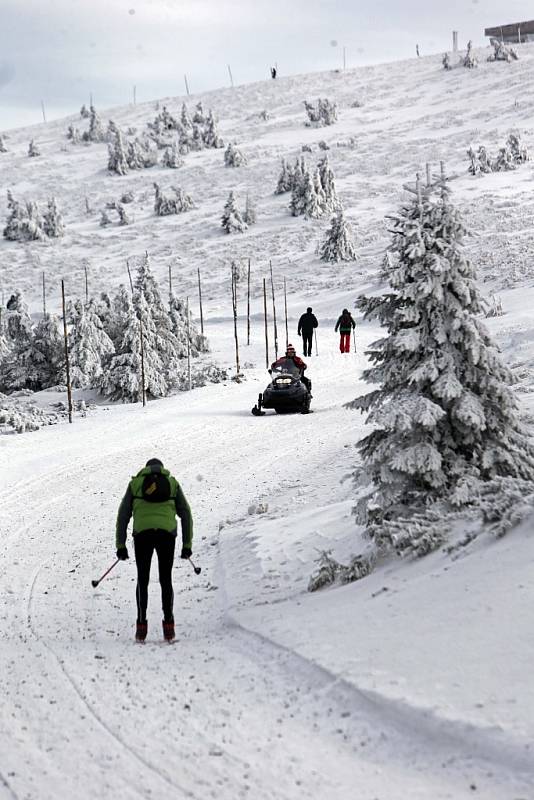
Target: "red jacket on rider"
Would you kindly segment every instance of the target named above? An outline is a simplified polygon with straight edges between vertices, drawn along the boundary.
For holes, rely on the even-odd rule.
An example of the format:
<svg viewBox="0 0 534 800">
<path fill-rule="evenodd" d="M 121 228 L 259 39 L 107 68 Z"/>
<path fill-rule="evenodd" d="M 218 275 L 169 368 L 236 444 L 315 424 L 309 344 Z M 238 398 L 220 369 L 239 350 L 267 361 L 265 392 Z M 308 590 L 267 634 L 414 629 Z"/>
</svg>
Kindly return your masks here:
<svg viewBox="0 0 534 800">
<path fill-rule="evenodd" d="M 296 367 L 302 370 L 302 371 L 306 370 L 307 366 L 305 362 L 297 355 L 289 356 L 286 355 L 281 357 L 270 366 L 272 370 L 275 366 L 279 366 L 283 361 L 292 360 Z"/>
</svg>

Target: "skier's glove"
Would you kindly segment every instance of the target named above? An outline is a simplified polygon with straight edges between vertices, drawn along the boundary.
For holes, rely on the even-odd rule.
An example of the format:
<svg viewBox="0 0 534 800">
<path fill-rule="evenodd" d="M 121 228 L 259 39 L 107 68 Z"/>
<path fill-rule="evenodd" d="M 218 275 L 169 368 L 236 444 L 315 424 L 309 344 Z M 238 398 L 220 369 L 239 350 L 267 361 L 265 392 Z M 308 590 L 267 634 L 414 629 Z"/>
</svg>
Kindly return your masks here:
<svg viewBox="0 0 534 800">
<path fill-rule="evenodd" d="M 118 559 L 121 560 L 127 560 L 129 557 L 128 551 L 126 547 L 122 547 L 122 548 L 117 549 L 116 554 Z"/>
<path fill-rule="evenodd" d="M 188 559 L 192 556 L 192 552 L 191 548 L 185 547 L 183 547 L 181 553 L 181 559 L 187 560 Z"/>
</svg>

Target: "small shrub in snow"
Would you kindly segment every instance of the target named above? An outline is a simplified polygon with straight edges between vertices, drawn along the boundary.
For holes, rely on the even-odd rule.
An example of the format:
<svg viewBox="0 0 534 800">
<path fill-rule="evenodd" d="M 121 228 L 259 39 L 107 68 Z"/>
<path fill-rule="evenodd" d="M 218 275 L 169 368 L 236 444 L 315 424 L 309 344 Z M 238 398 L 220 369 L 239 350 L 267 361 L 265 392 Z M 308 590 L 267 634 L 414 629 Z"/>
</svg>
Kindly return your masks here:
<svg viewBox="0 0 534 800">
<path fill-rule="evenodd" d="M 493 38 L 490 40 L 494 50 L 494 52 L 488 56 L 488 62 L 505 61 L 509 63 L 514 60 L 518 60 L 517 52 L 511 47 L 506 46 L 505 44 L 497 39 Z"/>
<path fill-rule="evenodd" d="M 318 141 L 318 148 L 324 151 L 330 150 L 330 146 L 323 140 Z"/>
<path fill-rule="evenodd" d="M 357 99 L 351 103 L 351 108 L 359 108 L 363 107 L 364 103 L 359 99 Z"/>
<path fill-rule="evenodd" d="M 327 551 L 322 551 L 317 559 L 318 567 L 317 571 L 310 577 L 308 584 L 308 591 L 313 592 L 333 584 L 347 584 L 361 579 L 369 575 L 372 571 L 376 563 L 376 556 L 373 550 L 368 554 L 355 556 L 351 558 L 348 565 L 341 564 L 331 556 L 332 550 Z"/>
<path fill-rule="evenodd" d="M 243 219 L 246 224 L 250 226 L 256 224 L 257 220 L 257 215 L 255 206 L 247 193 L 245 208 L 243 215 Z"/>
<path fill-rule="evenodd" d="M 165 195 L 161 190 L 158 184 L 154 183 L 155 196 L 154 205 L 154 209 L 157 216 L 164 216 L 182 213 L 194 208 L 194 204 L 190 196 L 184 192 L 180 187 L 170 187 L 175 196 Z"/>
<path fill-rule="evenodd" d="M 29 144 L 28 151 L 28 156 L 31 157 L 37 157 L 41 155 L 41 152 L 38 145 L 37 145 L 33 139 L 32 139 Z"/>
<path fill-rule="evenodd" d="M 326 99 L 320 98 L 315 106 L 307 101 L 303 101 L 308 117 L 308 121 L 305 125 L 316 127 L 329 126 L 335 123 L 338 119 L 337 112 L 337 105 Z"/>
<path fill-rule="evenodd" d="M 119 223 L 118 221 L 119 226 L 126 226 L 131 224 L 131 219 L 127 212 L 127 211 L 122 203 L 117 203 L 116 208 L 119 218 Z"/>
<path fill-rule="evenodd" d="M 50 238 L 61 238 L 64 234 L 64 225 L 62 216 L 57 206 L 55 198 L 51 198 L 48 202 L 46 210 L 43 215 L 43 230 L 46 236 Z"/>
<path fill-rule="evenodd" d="M 74 144 L 79 144 L 81 140 L 81 136 L 78 128 L 72 124 L 68 128 L 66 138 Z"/>
<path fill-rule="evenodd" d="M 312 153 L 313 151 L 312 147 L 311 146 L 307 144 L 303 144 L 301 148 L 301 152 L 307 152 Z"/>
<path fill-rule="evenodd" d="M 443 68 L 448 71 L 452 69 L 450 61 L 450 58 L 448 53 L 443 54 L 442 62 Z"/>
<path fill-rule="evenodd" d="M 491 304 L 490 308 L 486 312 L 486 317 L 489 318 L 495 317 L 499 317 L 504 315 L 502 304 L 502 299 L 493 294 L 491 297 Z"/>
<path fill-rule="evenodd" d="M 112 222 L 107 212 L 107 210 L 103 209 L 105 210 L 101 210 L 100 215 L 101 213 L 100 221 L 99 223 L 100 227 L 105 227 L 112 224 Z"/>
<path fill-rule="evenodd" d="M 244 232 L 248 227 L 237 207 L 233 191 L 231 191 L 224 207 L 223 214 L 221 218 L 221 224 L 224 231 L 228 234 L 239 232 Z"/>
<path fill-rule="evenodd" d="M 292 190 L 294 181 L 292 168 L 287 163 L 285 159 L 282 159 L 282 168 L 279 176 L 277 185 L 275 190 L 275 194 L 281 194 Z"/>
<path fill-rule="evenodd" d="M 101 120 L 95 108 L 91 104 L 89 116 L 89 130 L 83 133 L 82 136 L 83 141 L 97 143 L 105 141 L 105 135 Z"/>
<path fill-rule="evenodd" d="M 518 168 L 514 160 L 512 153 L 507 144 L 499 149 L 499 152 L 495 160 L 492 165 L 492 169 L 496 172 L 501 171 L 512 171 Z"/>
<path fill-rule="evenodd" d="M 478 60 L 472 49 L 472 42 L 470 39 L 467 45 L 467 51 L 465 57 L 462 58 L 461 62 L 463 66 L 470 69 L 478 67 Z"/>
<path fill-rule="evenodd" d="M 162 161 L 163 166 L 169 168 L 176 169 L 183 166 L 184 162 L 181 157 L 178 143 L 175 141 L 171 146 L 166 148 L 163 156 Z"/>
<path fill-rule="evenodd" d="M 132 191 L 128 191 L 130 192 L 124 193 L 122 194 L 120 198 L 120 202 L 124 204 L 129 204 L 133 202 L 134 200 L 134 195 Z"/>
<path fill-rule="evenodd" d="M 7 396 L 0 394 L 0 433 L 6 434 L 13 433 L 22 433 L 34 431 L 44 426 L 59 423 L 65 416 L 55 412 L 48 412 L 38 407 L 35 402 L 25 398 L 16 398 L 12 396 Z"/>
</svg>

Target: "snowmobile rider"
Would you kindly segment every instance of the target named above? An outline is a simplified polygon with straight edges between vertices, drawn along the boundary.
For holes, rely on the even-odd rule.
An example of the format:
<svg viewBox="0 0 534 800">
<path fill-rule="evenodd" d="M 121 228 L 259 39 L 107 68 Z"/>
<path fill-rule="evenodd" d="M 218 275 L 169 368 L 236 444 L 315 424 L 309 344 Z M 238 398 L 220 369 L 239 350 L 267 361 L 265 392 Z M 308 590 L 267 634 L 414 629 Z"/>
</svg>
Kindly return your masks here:
<svg viewBox="0 0 534 800">
<path fill-rule="evenodd" d="M 347 309 L 343 309 L 342 313 L 338 319 L 335 328 L 336 333 L 339 328 L 340 336 L 340 343 L 339 347 L 341 353 L 349 353 L 351 344 L 350 340 L 352 331 L 356 326 L 355 322 L 350 313 Z"/>
<path fill-rule="evenodd" d="M 288 344 L 286 350 L 285 356 L 281 357 L 271 365 L 271 369 L 282 364 L 286 359 L 292 360 L 295 365 L 300 371 L 300 378 L 310 393 L 312 387 L 311 382 L 308 378 L 304 376 L 304 372 L 307 368 L 307 365 L 297 356 L 296 351 L 292 344 Z"/>
<path fill-rule="evenodd" d="M 116 526 L 116 537 L 117 559 L 124 560 L 129 558 L 126 543 L 128 523 L 133 514 L 133 539 L 138 579 L 136 592 L 137 606 L 136 641 L 144 641 L 147 634 L 147 610 L 150 569 L 153 552 L 157 552 L 163 612 L 163 635 L 166 640 L 173 641 L 175 634 L 173 608 L 174 596 L 172 582 L 172 571 L 177 532 L 176 515 L 180 517 L 182 536 L 181 559 L 189 559 L 192 553 L 193 524 L 191 510 L 178 482 L 157 458 L 152 458 L 131 480 L 119 508 Z"/>
<path fill-rule="evenodd" d="M 312 308 L 308 307 L 305 314 L 300 317 L 298 324 L 298 336 L 302 335 L 304 356 L 312 356 L 312 346 L 314 329 L 318 327 L 318 322 L 315 316 L 312 312 Z"/>
</svg>

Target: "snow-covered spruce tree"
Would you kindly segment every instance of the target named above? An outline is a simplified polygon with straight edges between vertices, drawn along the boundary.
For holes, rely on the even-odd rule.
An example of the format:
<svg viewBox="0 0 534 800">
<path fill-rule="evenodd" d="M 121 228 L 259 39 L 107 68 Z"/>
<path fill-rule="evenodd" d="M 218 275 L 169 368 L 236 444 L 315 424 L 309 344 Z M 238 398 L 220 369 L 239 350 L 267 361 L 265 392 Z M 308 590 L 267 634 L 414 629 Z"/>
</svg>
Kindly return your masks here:
<svg viewBox="0 0 534 800">
<path fill-rule="evenodd" d="M 37 324 L 34 328 L 30 342 L 25 354 L 26 386 L 34 391 L 38 391 L 65 383 L 65 372 L 65 361 L 63 336 L 60 327 L 58 318 L 47 313 Z"/>
<path fill-rule="evenodd" d="M 177 354 L 180 359 L 187 358 L 187 305 L 184 300 L 171 293 L 169 301 L 170 315 L 172 330 L 178 344 Z M 200 353 L 209 352 L 209 348 L 207 338 L 199 332 L 193 320 L 191 310 L 189 310 L 189 320 L 190 352 L 192 357 L 197 357 Z"/>
<path fill-rule="evenodd" d="M 195 107 L 195 111 L 193 117 L 193 123 L 197 124 L 202 125 L 206 122 L 206 118 L 204 114 L 202 102 L 200 100 Z"/>
<path fill-rule="evenodd" d="M 27 305 L 20 290 L 16 290 L 8 302 L 6 311 L 3 315 L 5 335 L 9 350 L 8 354 L 0 363 L 0 391 L 9 392 L 24 388 L 30 388 L 27 367 L 27 360 L 31 345 L 33 333 L 32 324 Z"/>
<path fill-rule="evenodd" d="M 521 164 L 530 160 L 527 146 L 522 143 L 520 135 L 511 133 L 508 138 L 507 145 L 512 155 L 513 161 L 517 164 Z"/>
<path fill-rule="evenodd" d="M 224 158 L 225 166 L 230 167 L 239 167 L 244 165 L 248 162 L 245 157 L 235 144 L 229 142 L 224 154 Z"/>
<path fill-rule="evenodd" d="M 324 193 L 325 203 L 326 203 L 325 210 L 327 212 L 333 212 L 338 208 L 339 202 L 335 184 L 335 178 L 327 154 L 318 163 L 318 167 L 321 184 Z"/>
<path fill-rule="evenodd" d="M 511 151 L 507 144 L 504 147 L 500 148 L 497 156 L 492 163 L 492 170 L 496 172 L 499 171 L 512 171 L 516 169 L 517 165 L 514 159 Z"/>
<path fill-rule="evenodd" d="M 375 429 L 359 443 L 365 472 L 372 482 L 369 492 L 358 501 L 357 515 L 380 551 L 389 548 L 421 555 L 442 544 L 448 525 L 442 521 L 446 510 L 475 502 L 485 483 L 494 480 L 497 494 L 502 480 L 534 481 L 534 452 L 519 423 L 517 404 L 510 386 L 511 377 L 479 316 L 483 308 L 473 269 L 463 250 L 464 227 L 459 214 L 452 204 L 444 174 L 437 184 L 423 188 L 418 181 L 414 197 L 393 219 L 393 240 L 391 248 L 398 258 L 390 260 L 390 290 L 381 297 L 360 297 L 357 304 L 366 319 L 378 319 L 387 333 L 368 350 L 372 366 L 364 372 L 363 379 L 378 387 L 350 404 L 369 413 L 368 420 Z"/>
<path fill-rule="evenodd" d="M 298 160 L 297 158 L 293 172 L 293 183 L 290 203 L 289 208 L 293 216 L 298 216 L 304 213 L 304 198 L 309 176 L 309 171 L 305 163 L 304 159 Z"/>
<path fill-rule="evenodd" d="M 464 67 L 472 69 L 478 67 L 478 60 L 476 56 L 472 50 L 472 42 L 470 39 L 467 45 L 467 51 L 465 57 L 461 61 Z"/>
<path fill-rule="evenodd" d="M 245 210 L 243 214 L 243 220 L 248 226 L 256 224 L 257 220 L 257 214 L 255 205 L 250 198 L 248 193 L 247 193 L 245 206 Z"/>
<path fill-rule="evenodd" d="M 66 137 L 71 143 L 75 144 L 79 144 L 81 140 L 80 132 L 78 128 L 72 124 L 70 124 L 67 131 Z"/>
<path fill-rule="evenodd" d="M 191 135 L 188 140 L 188 150 L 199 151 L 204 149 L 203 130 L 201 126 L 196 123 L 193 123 L 193 127 Z"/>
<path fill-rule="evenodd" d="M 469 160 L 469 166 L 468 171 L 471 175 L 475 176 L 481 172 L 481 167 L 477 153 L 471 145 L 467 151 L 467 153 Z"/>
<path fill-rule="evenodd" d="M 112 221 L 109 216 L 106 209 L 102 209 L 100 213 L 101 215 L 99 223 L 100 227 L 104 227 L 108 226 L 112 224 Z"/>
<path fill-rule="evenodd" d="M 62 216 L 58 209 L 56 199 L 54 198 L 48 200 L 47 209 L 43 215 L 43 230 L 46 236 L 50 238 L 59 238 L 63 236 L 65 230 Z"/>
<path fill-rule="evenodd" d="M 139 169 L 150 168 L 156 165 L 158 160 L 157 149 L 150 146 L 147 140 L 142 141 L 137 138 L 133 141 L 128 142 L 126 159 L 129 169 Z"/>
<path fill-rule="evenodd" d="M 170 187 L 174 193 L 174 197 L 164 195 L 157 183 L 154 183 L 155 196 L 154 205 L 154 209 L 157 216 L 164 216 L 182 213 L 194 208 L 194 204 L 192 198 L 179 187 Z"/>
<path fill-rule="evenodd" d="M 109 131 L 112 138 L 108 145 L 108 171 L 120 175 L 125 175 L 128 171 L 128 164 L 124 140 L 121 132 L 114 122 L 110 120 L 109 125 Z"/>
<path fill-rule="evenodd" d="M 477 156 L 480 167 L 481 173 L 489 173 L 492 171 L 492 167 L 491 160 L 484 145 L 480 145 L 478 149 Z"/>
<path fill-rule="evenodd" d="M 312 127 L 327 126 L 334 124 L 337 120 L 337 105 L 326 99 L 319 99 L 315 106 L 307 101 L 303 101 L 308 118 L 308 120 L 305 124 Z"/>
<path fill-rule="evenodd" d="M 4 153 L 8 152 L 7 147 L 6 147 L 4 138 L 1 134 L 0 136 L 0 153 Z"/>
<path fill-rule="evenodd" d="M 224 143 L 221 137 L 219 136 L 215 119 L 212 111 L 210 110 L 206 119 L 203 132 L 202 139 L 205 147 L 210 148 L 224 148 Z"/>
<path fill-rule="evenodd" d="M 72 386 L 76 388 L 95 388 L 99 386 L 103 370 L 103 366 L 107 358 L 111 356 L 115 350 L 113 343 L 105 331 L 93 300 L 80 308 L 80 312 L 76 317 L 69 333 L 69 338 L 71 366 L 71 378 Z"/>
<path fill-rule="evenodd" d="M 304 177 L 302 203 L 303 213 L 306 219 L 318 219 L 323 215 L 324 209 L 321 201 L 325 199 L 321 189 L 320 182 L 318 187 L 321 194 L 319 195 L 316 190 L 317 186 L 309 172 L 307 172 Z"/>
<path fill-rule="evenodd" d="M 95 108 L 91 104 L 89 117 L 90 119 L 89 126 L 89 130 L 83 133 L 82 137 L 83 141 L 96 143 L 105 141 L 105 135 L 101 120 Z"/>
<path fill-rule="evenodd" d="M 162 163 L 164 167 L 175 169 L 180 168 L 185 163 L 181 157 L 178 142 L 174 141 L 171 146 L 166 148 L 162 159 Z"/>
<path fill-rule="evenodd" d="M 190 131 L 192 128 L 192 122 L 186 105 L 184 101 L 182 104 L 180 120 L 181 126 L 184 131 Z"/>
<path fill-rule="evenodd" d="M 320 249 L 320 256 L 323 261 L 329 262 L 352 261 L 356 260 L 356 253 L 349 226 L 344 215 L 343 209 L 340 207 L 332 218 L 330 227 L 327 232 L 325 240 Z"/>
<path fill-rule="evenodd" d="M 83 104 L 80 110 L 80 117 L 83 118 L 88 118 L 90 117 L 90 113 L 87 108 L 85 104 Z"/>
<path fill-rule="evenodd" d="M 21 232 L 23 226 L 24 212 L 20 203 L 15 200 L 10 190 L 7 190 L 7 204 L 9 213 L 7 218 L 5 227 L 3 231 L 3 236 L 10 241 L 19 241 Z"/>
<path fill-rule="evenodd" d="M 282 159 L 282 167 L 274 194 L 281 194 L 292 190 L 293 186 L 293 170 L 287 163 L 285 159 Z"/>
<path fill-rule="evenodd" d="M 227 234 L 238 232 L 244 232 L 248 227 L 237 207 L 233 191 L 231 191 L 224 207 L 221 223 L 222 227 Z"/>
<path fill-rule="evenodd" d="M 38 157 L 42 154 L 37 143 L 35 143 L 34 139 L 32 139 L 29 144 L 28 151 L 28 156 L 31 157 Z"/>
<path fill-rule="evenodd" d="M 42 220 L 37 205 L 34 201 L 28 201 L 23 205 L 14 199 L 10 191 L 7 192 L 9 213 L 3 233 L 4 237 L 9 240 L 22 242 L 39 240 L 45 237 L 42 226 Z"/>
</svg>

